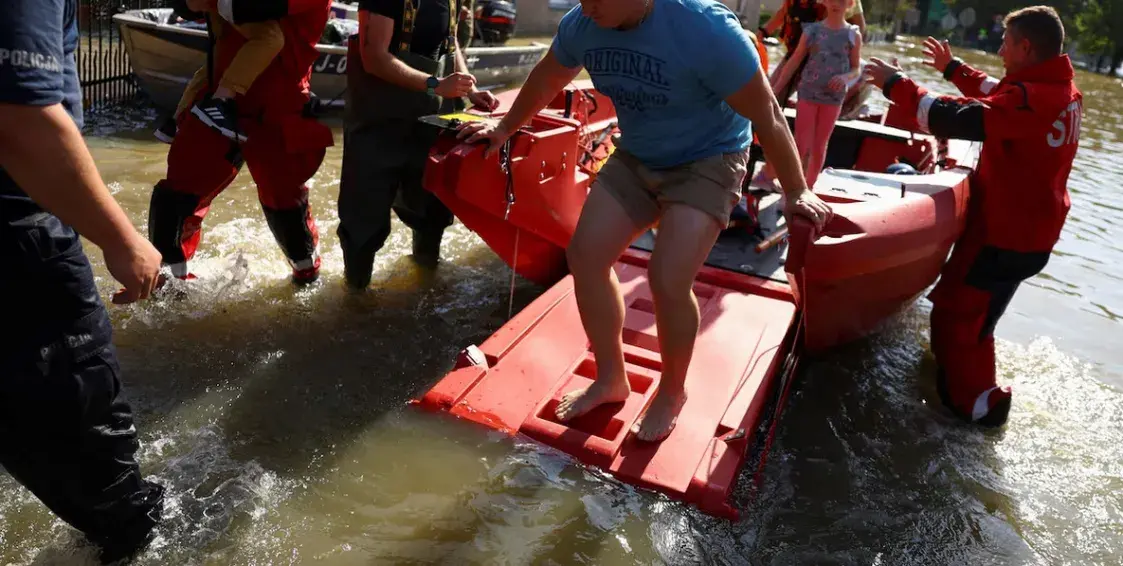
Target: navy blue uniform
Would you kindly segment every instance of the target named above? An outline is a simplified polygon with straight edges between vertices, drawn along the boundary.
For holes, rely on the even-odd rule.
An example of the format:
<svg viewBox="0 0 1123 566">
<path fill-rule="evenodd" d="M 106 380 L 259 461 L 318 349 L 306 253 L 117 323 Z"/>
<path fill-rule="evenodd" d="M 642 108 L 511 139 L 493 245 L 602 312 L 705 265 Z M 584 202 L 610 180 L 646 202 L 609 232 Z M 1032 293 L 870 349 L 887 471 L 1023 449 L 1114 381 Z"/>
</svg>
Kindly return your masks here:
<svg viewBox="0 0 1123 566">
<path fill-rule="evenodd" d="M 56 514 L 102 547 L 105 561 L 124 557 L 146 543 L 163 507 L 163 488 L 142 479 L 134 455 L 138 445 L 130 407 L 120 396 L 119 370 L 109 318 L 97 291 L 89 262 L 74 230 L 40 207 L 0 168 L 0 297 L 4 329 L 0 347 L 0 464 Z M 62 104 L 80 127 L 82 123 L 80 88 L 74 59 L 78 41 L 77 0 L 6 0 L 0 14 L 0 103 L 39 106 Z"/>
</svg>

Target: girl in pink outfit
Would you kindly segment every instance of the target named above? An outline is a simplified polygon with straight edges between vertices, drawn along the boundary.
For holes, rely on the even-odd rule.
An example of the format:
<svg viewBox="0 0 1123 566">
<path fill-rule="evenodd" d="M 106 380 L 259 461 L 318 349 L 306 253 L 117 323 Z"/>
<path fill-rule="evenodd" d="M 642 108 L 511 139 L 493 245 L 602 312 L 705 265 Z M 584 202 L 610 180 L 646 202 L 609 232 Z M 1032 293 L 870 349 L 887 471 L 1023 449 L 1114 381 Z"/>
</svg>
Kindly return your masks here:
<svg viewBox="0 0 1123 566">
<path fill-rule="evenodd" d="M 800 79 L 798 90 L 797 116 L 795 123 L 795 141 L 803 163 L 808 186 L 813 187 L 824 165 L 829 141 L 841 112 L 842 105 L 849 85 L 860 78 L 860 63 L 862 39 L 858 26 L 847 23 L 845 19 L 847 10 L 853 5 L 854 0 L 820 0 L 827 6 L 827 17 L 822 21 L 804 25 L 802 37 L 789 63 L 785 67 L 779 82 L 785 84 L 806 56 L 808 61 Z"/>
</svg>

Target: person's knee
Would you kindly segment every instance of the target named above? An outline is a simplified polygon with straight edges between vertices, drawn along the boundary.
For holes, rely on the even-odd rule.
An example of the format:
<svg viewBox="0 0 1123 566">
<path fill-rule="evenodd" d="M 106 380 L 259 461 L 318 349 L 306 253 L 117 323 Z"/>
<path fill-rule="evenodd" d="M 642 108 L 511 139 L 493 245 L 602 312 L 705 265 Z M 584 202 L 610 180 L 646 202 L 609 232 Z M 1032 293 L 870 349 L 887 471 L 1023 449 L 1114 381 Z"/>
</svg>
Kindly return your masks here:
<svg viewBox="0 0 1123 566">
<path fill-rule="evenodd" d="M 575 277 L 580 278 L 607 274 L 617 258 L 610 257 L 605 253 L 603 248 L 593 238 L 585 237 L 579 233 L 574 236 L 566 250 L 566 258 L 571 272 Z"/>
<path fill-rule="evenodd" d="M 274 53 L 274 55 L 283 49 L 285 41 L 284 33 L 279 23 L 272 21 L 250 24 L 245 24 L 238 29 L 246 38 L 250 42 L 260 49 L 262 54 Z"/>
<path fill-rule="evenodd" d="M 266 48 L 275 53 L 280 53 L 285 44 L 285 39 L 283 31 L 280 25 L 275 22 L 269 22 L 275 25 L 270 25 L 260 38 Z"/>
<path fill-rule="evenodd" d="M 649 272 L 651 290 L 657 305 L 672 306 L 688 304 L 693 301 L 692 289 L 693 285 L 693 275 L 688 273 L 679 266 L 665 264 L 652 266 Z"/>
</svg>

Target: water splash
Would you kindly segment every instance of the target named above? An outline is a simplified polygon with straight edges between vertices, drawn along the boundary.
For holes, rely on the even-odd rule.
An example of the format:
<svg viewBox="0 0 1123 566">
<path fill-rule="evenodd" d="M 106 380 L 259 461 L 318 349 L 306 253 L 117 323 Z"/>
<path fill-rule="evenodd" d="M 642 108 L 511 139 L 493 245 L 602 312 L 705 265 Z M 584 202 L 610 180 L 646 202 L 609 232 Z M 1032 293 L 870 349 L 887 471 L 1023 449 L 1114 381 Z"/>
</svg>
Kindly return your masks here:
<svg viewBox="0 0 1123 566">
<path fill-rule="evenodd" d="M 247 542 L 251 548 L 255 542 L 240 540 L 246 531 L 259 523 L 296 489 L 297 482 L 283 480 L 254 461 L 237 461 L 229 453 L 230 442 L 215 425 L 209 425 L 171 439 L 167 437 L 139 455 L 143 461 L 151 460 L 159 456 L 167 459 L 166 466 L 151 478 L 164 485 L 167 491 L 163 523 L 158 528 L 158 535 L 148 550 L 137 560 L 136 564 L 192 564 L 208 562 L 236 551 Z M 168 458 L 168 452 L 175 452 L 175 456 Z"/>
</svg>

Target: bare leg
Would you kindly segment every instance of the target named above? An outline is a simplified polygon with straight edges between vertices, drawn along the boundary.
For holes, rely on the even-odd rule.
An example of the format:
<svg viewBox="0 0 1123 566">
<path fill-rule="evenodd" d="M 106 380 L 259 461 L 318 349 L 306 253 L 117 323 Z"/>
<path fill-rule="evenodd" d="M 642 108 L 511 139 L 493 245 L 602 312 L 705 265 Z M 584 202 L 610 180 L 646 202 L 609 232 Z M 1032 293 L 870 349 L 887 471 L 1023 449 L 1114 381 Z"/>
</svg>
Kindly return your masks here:
<svg viewBox="0 0 1123 566">
<path fill-rule="evenodd" d="M 808 161 L 806 178 L 809 186 L 813 188 L 818 177 L 824 169 L 830 139 L 841 112 L 841 106 L 816 104 L 815 119 L 815 130 L 813 142 L 811 149 L 811 155 Z"/>
<path fill-rule="evenodd" d="M 797 106 L 797 116 L 794 135 L 798 152 L 804 167 L 804 171 L 809 187 L 813 187 L 819 172 L 814 169 L 814 163 L 816 136 L 818 121 L 818 113 L 819 105 L 806 101 L 800 101 Z"/>
<path fill-rule="evenodd" d="M 587 413 L 601 404 L 626 401 L 630 391 L 624 365 L 622 346 L 622 336 L 625 308 L 613 266 L 623 252 L 645 227 L 637 227 L 619 202 L 600 185 L 595 185 L 583 209 L 574 236 L 567 251 L 567 258 L 575 283 L 575 292 L 584 329 L 591 343 L 597 366 L 597 376 L 595 382 L 587 388 L 570 392 L 563 397 L 556 411 L 557 418 L 563 422 Z"/>
<path fill-rule="evenodd" d="M 645 441 L 659 441 L 665 439 L 674 428 L 678 414 L 687 398 L 684 384 L 699 327 L 700 317 L 697 301 L 692 289 L 694 280 L 720 233 L 720 227 L 713 217 L 708 214 L 682 204 L 673 204 L 668 208 L 661 221 L 661 228 L 651 260 L 649 271 L 655 306 L 657 328 L 663 365 L 658 392 L 645 413 L 637 422 L 633 430 L 639 439 Z"/>
</svg>

